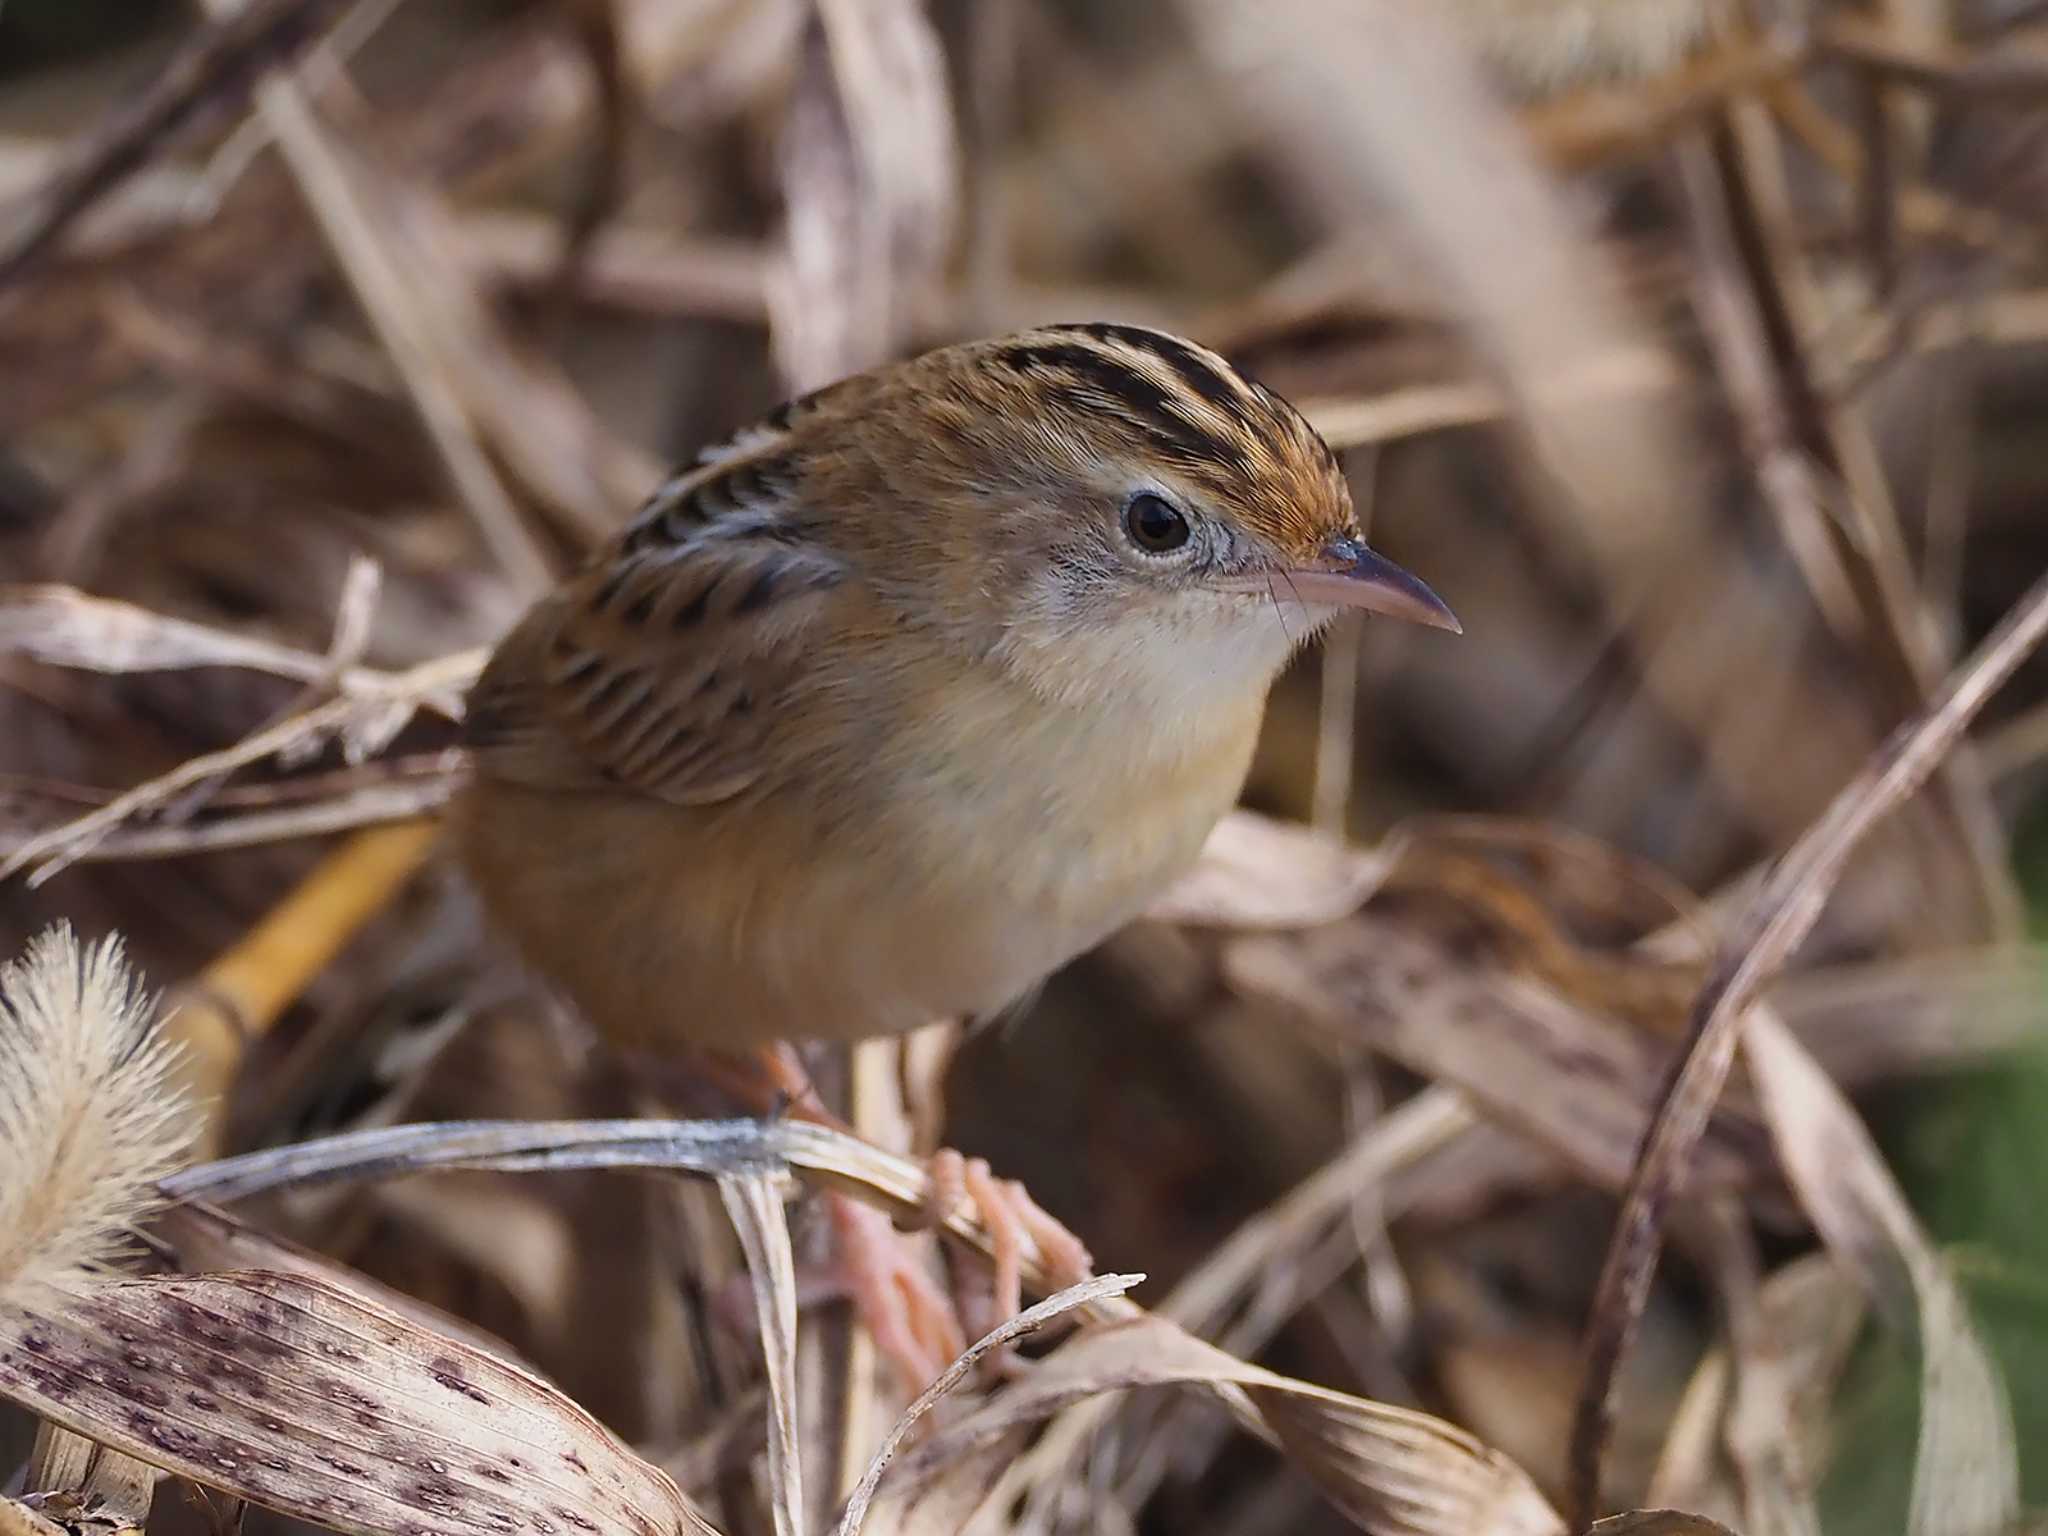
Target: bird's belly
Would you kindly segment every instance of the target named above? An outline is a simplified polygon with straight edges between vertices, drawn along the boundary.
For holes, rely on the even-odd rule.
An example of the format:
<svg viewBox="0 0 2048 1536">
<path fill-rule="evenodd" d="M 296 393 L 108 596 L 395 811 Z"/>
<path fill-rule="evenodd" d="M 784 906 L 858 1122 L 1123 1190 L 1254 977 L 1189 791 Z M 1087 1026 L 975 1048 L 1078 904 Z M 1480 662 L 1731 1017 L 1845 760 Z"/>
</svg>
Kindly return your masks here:
<svg viewBox="0 0 2048 1536">
<path fill-rule="evenodd" d="M 1181 825 L 1121 826 L 1087 838 L 1049 829 L 999 845 L 983 838 L 954 844 L 946 851 L 903 843 L 879 855 L 871 850 L 842 862 L 822 848 L 802 874 L 802 890 L 778 923 L 758 925 L 746 944 L 748 985 L 783 1022 L 775 1033 L 812 1038 L 857 1038 L 912 1029 L 937 1018 L 991 1014 L 1023 995 L 1057 968 L 1134 917 L 1195 856 L 1207 827 L 1190 827 Z"/>
<path fill-rule="evenodd" d="M 742 1049 L 776 1039 L 853 1039 L 913 1029 L 935 1018 L 995 1012 L 1130 919 L 1188 865 L 1240 786 L 1248 746 L 1178 775 L 1151 775 L 1136 787 L 1106 783 L 1082 801 L 1024 793 L 934 793 L 934 785 L 876 804 L 785 791 L 740 807 L 681 808 L 634 797 L 596 796 L 568 805 L 561 796 L 484 784 L 457 820 L 480 895 L 535 967 L 568 994 L 601 1035 L 638 1050 L 677 1044 Z M 1029 776 L 1005 775 L 1002 785 L 1029 784 Z"/>
</svg>

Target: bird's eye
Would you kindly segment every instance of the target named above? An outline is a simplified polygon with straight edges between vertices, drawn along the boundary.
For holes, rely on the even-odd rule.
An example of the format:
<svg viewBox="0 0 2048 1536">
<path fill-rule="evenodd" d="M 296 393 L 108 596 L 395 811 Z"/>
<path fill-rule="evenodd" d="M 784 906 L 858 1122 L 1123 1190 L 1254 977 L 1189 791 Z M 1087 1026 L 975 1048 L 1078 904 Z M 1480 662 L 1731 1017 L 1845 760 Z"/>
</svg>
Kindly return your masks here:
<svg viewBox="0 0 2048 1536">
<path fill-rule="evenodd" d="M 1186 517 L 1161 496 L 1148 492 L 1141 492 L 1131 497 L 1125 508 L 1124 521 L 1129 536 L 1139 549 L 1149 554 L 1166 554 L 1179 549 L 1189 542 L 1191 531 Z"/>
</svg>

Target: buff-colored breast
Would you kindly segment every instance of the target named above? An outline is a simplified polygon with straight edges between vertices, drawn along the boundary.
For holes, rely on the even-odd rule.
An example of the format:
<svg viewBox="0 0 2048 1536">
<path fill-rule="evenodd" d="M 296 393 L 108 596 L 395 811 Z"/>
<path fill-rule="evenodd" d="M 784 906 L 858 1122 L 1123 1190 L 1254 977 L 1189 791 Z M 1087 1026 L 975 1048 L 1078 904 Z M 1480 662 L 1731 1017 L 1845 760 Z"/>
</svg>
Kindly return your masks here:
<svg viewBox="0 0 2048 1536">
<path fill-rule="evenodd" d="M 522 954 L 615 1043 L 640 1050 L 675 1042 L 738 1050 L 776 1039 L 853 1039 L 911 1029 L 938 1017 L 993 1013 L 1127 921 L 1188 866 L 1241 787 L 1255 741 L 1264 687 L 1237 689 L 1192 716 L 1168 716 L 1135 700 L 1125 710 L 1055 709 L 1009 680 L 962 668 L 947 680 L 919 674 L 896 689 L 865 688 L 853 703 L 865 727 L 833 720 L 829 693 L 810 700 L 813 730 L 865 743 L 858 755 L 813 758 L 805 771 L 723 804 L 687 808 L 631 793 L 530 788 L 481 776 L 455 809 L 454 834 L 486 908 Z"/>
</svg>

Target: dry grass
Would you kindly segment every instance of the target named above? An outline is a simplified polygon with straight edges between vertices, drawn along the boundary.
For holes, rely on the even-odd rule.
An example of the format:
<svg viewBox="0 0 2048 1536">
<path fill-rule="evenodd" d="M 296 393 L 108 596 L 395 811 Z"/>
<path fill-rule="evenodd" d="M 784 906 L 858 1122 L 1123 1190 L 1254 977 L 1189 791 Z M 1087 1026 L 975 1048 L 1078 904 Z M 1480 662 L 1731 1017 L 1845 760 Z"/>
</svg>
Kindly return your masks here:
<svg viewBox="0 0 2048 1536">
<path fill-rule="evenodd" d="M 1994 1533 L 2048 1504 L 2048 1268 L 2038 955 L 2044 534 L 2048 29 L 2021 3 L 1709 6 L 1694 0 L 1156 0 L 1098 8 L 1041 0 L 206 1 L 214 21 L 12 0 L 0 12 L 0 945 L 13 954 L 56 918 L 125 946 L 157 984 L 214 1161 L 173 1176 L 141 1275 L 78 1270 L 105 1235 L 0 1197 L 0 1255 L 34 1248 L 62 1284 L 0 1290 L 1 1475 L 28 1457 L 0 1531 L 313 1525 L 354 1532 L 1416 1532 L 1634 1531 Z M 677 459 L 797 389 L 939 339 L 1084 316 L 1172 324 L 1227 350 L 1324 426 L 1384 549 L 1430 577 L 1468 623 L 1458 644 L 1346 630 L 1281 685 L 1247 799 L 1186 887 L 1054 982 L 1025 1021 L 966 1040 L 943 1028 L 812 1063 L 866 1144 L 790 1125 L 624 1118 L 718 1102 L 678 1076 L 655 1093 L 518 979 L 435 854 L 430 817 L 460 767 L 451 727 L 484 645 Z M 827 1243 L 806 1193 L 828 1187 L 908 1210 L 939 1139 L 988 1155 L 1091 1243 L 1107 1274 L 1019 1319 L 1031 1363 L 1004 1381 L 966 1361 L 908 1414 L 844 1306 L 804 1284 Z M 80 1117 L 51 1054 L 0 1095 L 0 1150 L 45 1147 Z M 987 1236 L 962 1212 L 927 1258 L 978 1284 Z M 120 1218 L 149 1196 L 156 1151 L 126 1159 Z M 70 1051 L 133 1029 L 120 988 Z M 37 1014 L 15 973 L 0 1027 Z"/>
</svg>

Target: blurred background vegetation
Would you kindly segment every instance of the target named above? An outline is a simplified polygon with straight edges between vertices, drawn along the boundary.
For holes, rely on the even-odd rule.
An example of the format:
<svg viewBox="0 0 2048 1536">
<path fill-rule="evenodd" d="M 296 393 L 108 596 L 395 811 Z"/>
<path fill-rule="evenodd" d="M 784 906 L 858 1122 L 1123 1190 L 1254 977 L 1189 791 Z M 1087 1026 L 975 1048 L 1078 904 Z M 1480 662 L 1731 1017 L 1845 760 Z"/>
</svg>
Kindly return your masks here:
<svg viewBox="0 0 2048 1536">
<path fill-rule="evenodd" d="M 1156 1299 L 1395 1104 L 1446 1083 L 1481 1107 L 1484 1129 L 1366 1191 L 1338 1241 L 1282 1252 L 1222 1336 L 1280 1370 L 1443 1414 L 1519 1460 L 1554 1495 L 1619 1171 L 1567 1136 L 1586 1070 L 1560 1035 L 1530 1068 L 1455 1037 L 1468 1008 L 1511 1036 L 1532 993 L 1661 1071 L 1700 978 L 1644 938 L 1643 867 L 1723 915 L 2048 566 L 2048 22 L 2020 0 L 1752 6 L 1697 0 L 1456 0 L 1262 6 L 1210 0 L 874 0 L 374 0 L 307 6 L 322 34 L 297 62 L 300 110 L 211 77 L 66 213 L 47 190 L 97 164 L 195 33 L 195 7 L 152 0 L 4 0 L 0 35 L 0 579 L 56 583 L 357 664 L 396 669 L 486 643 L 678 461 L 799 389 L 930 343 L 1042 321 L 1106 318 L 1164 325 L 1210 342 L 1306 409 L 1341 451 L 1377 546 L 1433 582 L 1467 623 L 1456 645 L 1376 627 L 1341 630 L 1278 690 L 1247 802 L 1265 813 L 1422 849 L 1343 932 L 1370 964 L 1410 944 L 1424 961 L 1335 1028 L 1248 986 L 1230 934 L 1147 922 L 1069 968 L 1022 1021 L 911 1057 L 904 1138 L 985 1152 Z M 2003 1369 L 2028 1507 L 2048 1506 L 2048 1077 L 2038 944 L 2048 904 L 2048 671 L 2032 663 L 1853 865 L 1775 1000 L 1864 1115 Z M 467 1176 L 266 1207 L 265 1221 L 501 1334 L 636 1444 L 688 1467 L 738 1399 L 733 1368 L 697 1358 L 677 1213 L 639 1186 L 582 1174 L 547 1182 Z M 288 997 L 236 1067 L 222 1144 L 248 1148 L 378 1119 L 626 1113 L 636 1086 L 525 988 L 433 859 Z M 1628 1372 L 1608 1486 L 1625 1503 L 1662 1493 L 1746 1529 L 1904 1530 L 1925 1388 L 1911 1331 L 1864 1325 L 1848 1358 L 1804 1359 L 1783 1425 L 1793 1470 L 1677 1447 L 1703 1356 L 1728 1339 L 1731 1273 L 1776 1275 L 1816 1249 L 1738 1073 L 1699 1201 L 1733 1200 L 1740 1255 L 1683 1234 L 1665 1265 Z M 450 725 L 427 714 L 167 795 L 48 883 L 0 886 L 5 950 L 56 916 L 124 934 L 154 981 L 201 978 L 346 837 L 331 825 L 432 805 L 452 770 Z M 38 661 L 0 645 L 0 848 L 9 849 L 321 698 L 322 685 L 221 668 L 112 675 Z M 1341 1530 L 1304 1481 L 1239 1443 L 1192 1430 L 1111 1441 L 1055 1514 L 1065 1529 Z M 1316 95 L 1260 55 L 1315 43 Z M 1430 36 L 1413 46 L 1360 20 L 1403 10 Z M 1748 1361 L 1795 1358 L 1811 1339 L 1750 1340 Z M 372 600 L 347 596 L 358 557 L 380 573 Z M 1647 1109 L 1655 1072 L 1607 1090 Z M 1795 1512 L 1758 1496 L 1777 1474 Z"/>
</svg>

